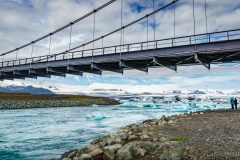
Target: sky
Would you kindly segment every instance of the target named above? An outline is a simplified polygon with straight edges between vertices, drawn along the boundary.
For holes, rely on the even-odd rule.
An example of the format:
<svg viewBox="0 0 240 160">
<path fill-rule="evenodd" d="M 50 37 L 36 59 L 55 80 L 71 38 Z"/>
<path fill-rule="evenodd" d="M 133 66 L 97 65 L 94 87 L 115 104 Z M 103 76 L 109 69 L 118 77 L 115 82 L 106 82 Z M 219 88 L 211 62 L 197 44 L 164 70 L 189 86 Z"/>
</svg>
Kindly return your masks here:
<svg viewBox="0 0 240 160">
<path fill-rule="evenodd" d="M 203 65 L 179 67 L 177 72 L 164 68 L 151 68 L 148 73 L 134 70 L 126 70 L 123 75 L 110 72 L 104 71 L 102 76 L 89 74 L 85 74 L 81 77 L 69 75 L 65 78 L 61 77 L 44 78 L 19 80 L 0 82 L 6 84 L 19 84 L 23 82 L 28 85 L 41 86 L 55 86 L 67 92 L 76 91 L 83 91 L 97 89 L 121 89 L 130 92 L 159 92 L 165 90 L 193 90 L 198 89 L 203 90 L 207 89 L 222 90 L 240 90 L 240 76 L 239 71 L 240 67 L 238 63 L 231 64 L 212 65 L 210 72 Z M 30 42 L 63 26 L 92 11 L 107 2 L 109 0 L 8 0 L 0 0 L 0 54 Z M 146 19 L 124 30 L 124 43 L 134 43 L 154 39 L 154 25 L 155 27 L 155 38 L 158 39 L 170 38 L 174 37 L 174 7 L 176 16 L 175 27 L 175 36 L 185 36 L 194 34 L 194 25 L 192 7 L 192 0 L 181 0 L 175 4 L 155 14 L 155 24 L 152 16 L 150 16 L 147 23 Z M 207 4 L 207 27 L 206 29 L 205 5 L 204 0 L 195 0 L 195 12 L 196 34 L 235 29 L 239 29 L 240 23 L 239 19 L 240 15 L 240 1 L 232 0 L 206 0 Z M 99 37 L 121 27 L 121 0 L 118 0 L 96 14 L 95 37 Z M 153 11 L 153 0 L 123 0 L 122 24 L 125 25 Z M 72 31 L 71 47 L 78 46 L 93 39 L 93 23 L 94 17 L 91 16 L 73 25 Z M 51 37 L 51 45 L 50 54 L 55 54 L 67 50 L 69 46 L 70 36 L 70 27 Z M 33 56 L 45 55 L 49 54 L 49 38 L 34 44 L 34 49 Z M 120 45 L 120 31 L 108 37 L 104 38 L 103 45 L 105 46 Z M 30 57 L 32 46 L 19 50 L 17 54 L 17 58 L 23 58 Z M 154 8 L 157 9 L 171 2 L 171 0 L 154 0 Z M 4 60 L 11 60 L 16 58 L 16 52 L 4 57 Z M 102 41 L 95 42 L 95 47 L 102 47 Z M 84 48 L 92 48 L 92 43 Z"/>
</svg>

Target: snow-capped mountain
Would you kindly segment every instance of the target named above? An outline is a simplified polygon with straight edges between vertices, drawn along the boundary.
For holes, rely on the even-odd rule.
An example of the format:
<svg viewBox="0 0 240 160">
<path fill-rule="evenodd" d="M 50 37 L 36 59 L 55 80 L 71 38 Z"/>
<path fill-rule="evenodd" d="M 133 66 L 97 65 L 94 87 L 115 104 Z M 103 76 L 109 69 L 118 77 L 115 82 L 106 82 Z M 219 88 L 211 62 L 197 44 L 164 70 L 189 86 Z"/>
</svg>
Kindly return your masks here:
<svg viewBox="0 0 240 160">
<path fill-rule="evenodd" d="M 164 94 L 181 94 L 183 93 L 179 90 L 166 90 L 168 91 L 163 91 Z"/>
<path fill-rule="evenodd" d="M 119 91 L 120 92 L 124 90 L 118 89 L 95 89 L 92 91 L 97 92 L 118 92 Z"/>
<path fill-rule="evenodd" d="M 53 86 L 46 86 L 45 89 L 48 89 L 54 92 L 58 92 L 59 90 L 57 87 Z"/>
<path fill-rule="evenodd" d="M 40 94 L 53 94 L 55 93 L 50 90 L 45 88 L 39 87 L 35 87 L 31 85 L 26 85 L 23 83 L 22 83 L 18 85 L 13 84 L 11 85 L 4 84 L 0 84 L 0 92 L 4 92 L 17 93 L 25 93 Z"/>
<path fill-rule="evenodd" d="M 204 92 L 207 94 L 225 94 L 221 91 L 217 90 L 212 90 L 208 89 Z"/>
<path fill-rule="evenodd" d="M 68 87 L 68 88 L 64 87 L 51 85 L 52 86 L 36 85 L 31 85 L 25 84 L 21 82 L 1 82 L 0 85 L 0 92 L 13 92 L 15 93 L 26 92 L 34 94 L 71 94 L 82 95 L 103 96 L 116 96 L 141 95 L 187 95 L 191 94 L 211 96 L 217 95 L 221 96 L 226 95 L 240 95 L 240 91 L 238 90 L 231 90 L 223 91 L 210 89 L 202 90 L 167 90 L 161 91 L 154 93 L 149 91 L 141 92 L 135 92 L 118 88 L 119 89 L 113 88 L 98 88 L 86 86 L 80 86 L 82 85 Z"/>
<path fill-rule="evenodd" d="M 240 91 L 236 90 L 229 93 L 235 95 L 236 95 L 240 94 Z"/>
<path fill-rule="evenodd" d="M 197 90 L 193 90 L 188 93 L 189 94 L 207 94 L 203 91 Z"/>
<path fill-rule="evenodd" d="M 226 93 L 231 94 L 240 94 L 240 91 L 234 91 L 230 93 L 229 93 L 225 91 L 216 90 L 208 89 L 206 90 L 170 90 L 164 91 L 161 93 L 166 94 L 208 94 L 212 95 L 215 94 L 213 95 L 218 94 L 216 95 L 221 94 L 228 94 Z"/>
</svg>

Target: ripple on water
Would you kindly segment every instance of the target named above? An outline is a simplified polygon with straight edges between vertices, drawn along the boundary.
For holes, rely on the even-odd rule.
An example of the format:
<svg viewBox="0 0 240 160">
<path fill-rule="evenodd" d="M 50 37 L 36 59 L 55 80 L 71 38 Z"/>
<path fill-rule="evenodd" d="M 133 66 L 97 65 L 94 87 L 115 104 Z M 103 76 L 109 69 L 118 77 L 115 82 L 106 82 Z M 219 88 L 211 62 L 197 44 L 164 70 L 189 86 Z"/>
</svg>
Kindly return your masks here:
<svg viewBox="0 0 240 160">
<path fill-rule="evenodd" d="M 140 103 L 131 103 L 127 102 L 118 106 L 95 107 L 71 107 L 30 109 L 12 110 L 0 110 L 0 124 L 1 128 L 0 133 L 0 159 L 5 159 L 10 160 L 14 159 L 29 160 L 29 159 L 34 160 L 59 159 L 62 153 L 75 148 L 80 148 L 84 145 L 89 143 L 96 138 L 108 134 L 108 133 L 116 130 L 121 127 L 131 123 L 139 123 L 146 119 L 155 118 L 160 118 L 163 114 L 167 116 L 173 114 L 182 113 L 190 111 L 189 104 L 175 104 L 172 109 L 169 105 L 152 103 L 153 104 L 144 103 L 144 105 Z M 203 108 L 193 108 L 199 110 L 204 108 L 204 104 L 201 104 Z"/>
</svg>

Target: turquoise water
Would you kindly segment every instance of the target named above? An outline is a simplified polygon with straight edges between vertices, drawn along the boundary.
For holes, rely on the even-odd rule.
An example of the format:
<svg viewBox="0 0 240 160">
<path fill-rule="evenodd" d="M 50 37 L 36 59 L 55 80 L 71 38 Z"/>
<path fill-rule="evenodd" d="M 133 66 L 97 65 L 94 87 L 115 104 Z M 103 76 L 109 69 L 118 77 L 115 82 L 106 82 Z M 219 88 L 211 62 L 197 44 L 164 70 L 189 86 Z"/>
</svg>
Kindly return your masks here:
<svg viewBox="0 0 240 160">
<path fill-rule="evenodd" d="M 96 138 L 114 131 L 121 127 L 131 123 L 139 123 L 146 119 L 155 118 L 159 118 L 163 115 L 169 115 L 182 113 L 193 110 L 205 110 L 202 108 L 192 107 L 188 104 L 175 104 L 171 106 L 164 104 L 153 105 L 152 103 L 132 103 L 125 101 L 124 104 L 117 106 L 107 106 L 77 107 L 33 109 L 9 110 L 0 110 L 0 158 L 2 160 L 12 160 L 16 159 L 23 160 L 38 160 L 59 159 L 62 153 L 75 148 L 80 149 L 83 145 L 87 144 Z M 211 107 L 216 108 L 216 105 Z M 180 108 L 176 106 L 182 106 Z"/>
</svg>

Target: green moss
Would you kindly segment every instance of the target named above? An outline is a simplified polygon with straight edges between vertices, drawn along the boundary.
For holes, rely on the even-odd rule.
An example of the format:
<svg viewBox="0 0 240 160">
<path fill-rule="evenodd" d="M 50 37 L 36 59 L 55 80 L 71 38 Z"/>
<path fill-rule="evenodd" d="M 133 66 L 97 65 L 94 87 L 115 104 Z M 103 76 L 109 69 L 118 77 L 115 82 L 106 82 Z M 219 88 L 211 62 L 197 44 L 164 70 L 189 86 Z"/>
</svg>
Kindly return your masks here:
<svg viewBox="0 0 240 160">
<path fill-rule="evenodd" d="M 99 99 L 108 101 L 110 99 L 103 97 L 93 97 L 89 96 L 75 95 L 64 95 L 56 94 L 40 95 L 36 95 L 28 93 L 6 93 L 0 92 L 0 100 L 59 100 L 76 101 L 82 101 L 97 100 Z"/>
<path fill-rule="evenodd" d="M 175 137 L 170 140 L 172 141 L 184 141 L 189 139 L 186 137 Z"/>
</svg>

